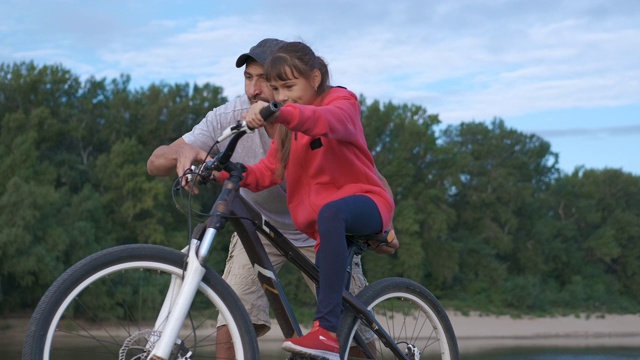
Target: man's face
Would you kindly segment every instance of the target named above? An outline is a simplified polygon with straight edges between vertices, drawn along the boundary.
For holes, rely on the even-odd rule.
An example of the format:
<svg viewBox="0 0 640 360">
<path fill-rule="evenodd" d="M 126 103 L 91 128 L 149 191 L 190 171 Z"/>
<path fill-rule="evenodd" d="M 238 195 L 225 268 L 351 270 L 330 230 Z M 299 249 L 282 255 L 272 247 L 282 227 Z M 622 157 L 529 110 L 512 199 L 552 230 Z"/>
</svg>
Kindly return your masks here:
<svg viewBox="0 0 640 360">
<path fill-rule="evenodd" d="M 252 104 L 258 101 L 270 102 L 274 100 L 273 92 L 272 91 L 264 76 L 264 67 L 256 61 L 248 61 L 246 64 L 244 73 L 245 85 L 245 93 Z"/>
</svg>

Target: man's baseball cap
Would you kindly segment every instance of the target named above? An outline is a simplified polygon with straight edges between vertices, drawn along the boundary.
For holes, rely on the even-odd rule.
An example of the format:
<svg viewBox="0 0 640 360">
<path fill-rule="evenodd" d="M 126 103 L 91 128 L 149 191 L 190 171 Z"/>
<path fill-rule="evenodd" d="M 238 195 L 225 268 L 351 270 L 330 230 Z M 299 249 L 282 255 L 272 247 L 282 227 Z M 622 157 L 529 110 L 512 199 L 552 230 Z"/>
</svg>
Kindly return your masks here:
<svg viewBox="0 0 640 360">
<path fill-rule="evenodd" d="M 254 46 L 250 48 L 249 52 L 243 54 L 239 56 L 236 62 L 236 67 L 239 68 L 245 65 L 248 59 L 248 58 L 252 58 L 261 64 L 264 65 L 271 54 L 281 45 L 285 43 L 285 41 L 277 39 L 271 38 L 267 38 L 262 40 Z"/>
</svg>

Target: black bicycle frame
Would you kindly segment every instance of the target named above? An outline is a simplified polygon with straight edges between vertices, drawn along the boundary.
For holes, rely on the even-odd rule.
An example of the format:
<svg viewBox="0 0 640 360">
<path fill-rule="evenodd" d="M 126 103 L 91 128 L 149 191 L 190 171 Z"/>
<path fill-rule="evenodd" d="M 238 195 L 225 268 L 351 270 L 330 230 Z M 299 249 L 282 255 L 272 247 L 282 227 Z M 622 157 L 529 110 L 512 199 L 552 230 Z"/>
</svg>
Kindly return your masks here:
<svg viewBox="0 0 640 360">
<path fill-rule="evenodd" d="M 277 229 L 251 204 L 239 193 L 240 183 L 243 178 L 244 165 L 229 162 L 230 177 L 222 185 L 222 190 L 211 210 L 210 215 L 205 225 L 200 223 L 193 232 L 193 238 L 201 239 L 207 228 L 213 228 L 219 231 L 225 227 L 226 223 L 230 222 L 242 243 L 254 270 L 267 298 L 285 338 L 298 337 L 303 335 L 301 329 L 274 268 L 258 235 L 259 232 L 290 262 L 317 285 L 319 281 L 319 268 L 313 263 Z M 342 296 L 343 301 L 382 341 L 399 359 L 407 359 L 406 355 L 401 351 L 372 314 L 359 299 L 349 292 L 347 284 Z M 351 262 L 357 251 L 354 246 L 349 246 L 349 278 L 350 276 Z M 369 351 L 360 340 L 361 346 L 365 352 Z"/>
</svg>

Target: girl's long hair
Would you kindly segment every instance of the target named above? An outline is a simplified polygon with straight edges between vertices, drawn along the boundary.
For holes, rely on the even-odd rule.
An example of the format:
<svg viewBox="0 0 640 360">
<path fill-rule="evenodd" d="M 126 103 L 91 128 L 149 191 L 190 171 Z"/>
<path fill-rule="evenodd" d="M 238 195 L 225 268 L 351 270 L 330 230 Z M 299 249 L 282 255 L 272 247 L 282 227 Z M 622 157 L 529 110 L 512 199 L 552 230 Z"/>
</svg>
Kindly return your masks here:
<svg viewBox="0 0 640 360">
<path fill-rule="evenodd" d="M 314 70 L 318 70 L 321 75 L 321 80 L 316 92 L 316 96 L 320 96 L 326 92 L 330 87 L 329 82 L 329 73 L 327 64 L 322 58 L 317 56 L 309 46 L 301 42 L 287 42 L 279 47 L 271 57 L 265 64 L 265 75 L 268 82 L 275 80 L 282 81 L 288 81 L 292 78 L 302 78 L 310 80 Z M 276 132 L 275 139 L 280 151 L 280 163 L 275 175 L 279 179 L 283 179 L 290 155 L 291 147 L 291 131 L 282 125 L 279 125 Z"/>
</svg>

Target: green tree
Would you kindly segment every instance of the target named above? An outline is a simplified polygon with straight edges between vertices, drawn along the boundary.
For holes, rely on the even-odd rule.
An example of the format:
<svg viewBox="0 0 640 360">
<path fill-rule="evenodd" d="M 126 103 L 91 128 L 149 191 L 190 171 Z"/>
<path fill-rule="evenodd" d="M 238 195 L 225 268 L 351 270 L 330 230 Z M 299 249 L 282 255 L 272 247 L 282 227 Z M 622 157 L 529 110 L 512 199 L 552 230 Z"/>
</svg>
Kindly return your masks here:
<svg viewBox="0 0 640 360">
<path fill-rule="evenodd" d="M 423 107 L 416 105 L 397 105 L 390 102 L 383 104 L 374 100 L 370 105 L 361 97 L 363 123 L 368 144 L 380 172 L 384 175 L 393 191 L 396 208 L 393 222 L 402 245 L 395 256 L 380 256 L 371 252 L 367 254 L 364 263 L 368 278 L 372 279 L 389 276 L 406 276 L 422 282 L 428 282 L 438 288 L 455 273 L 456 269 L 452 264 L 450 255 L 455 255 L 450 249 L 451 244 L 442 241 L 453 218 L 453 212 L 446 206 L 444 189 L 434 176 L 434 153 L 437 147 L 434 127 L 440 123 L 437 115 L 430 115 Z"/>
<path fill-rule="evenodd" d="M 176 223 L 172 220 L 176 215 L 168 211 L 165 205 L 170 197 L 171 182 L 167 181 L 152 181 L 146 171 L 146 162 L 148 155 L 140 144 L 134 139 L 126 138 L 115 144 L 109 152 L 100 156 L 96 162 L 96 168 L 93 181 L 99 186 L 101 202 L 106 212 L 106 219 L 110 225 L 109 231 L 117 236 L 116 244 L 139 243 L 152 243 L 175 246 L 180 246 L 185 243 L 183 237 L 172 240 L 176 231 L 170 227 Z M 176 244 L 174 240 L 182 240 Z"/>
<path fill-rule="evenodd" d="M 471 122 L 447 127 L 442 134 L 442 160 L 450 205 L 456 211 L 457 221 L 449 236 L 457 245 L 460 267 L 455 279 L 458 296 L 474 299 L 477 303 L 511 307 L 536 306 L 535 298 L 528 303 L 522 303 L 530 294 L 520 283 L 525 279 L 536 281 L 544 268 L 543 246 L 546 239 L 539 237 L 540 233 L 536 231 L 538 224 L 545 221 L 547 215 L 542 200 L 559 173 L 557 166 L 557 155 L 551 151 L 549 143 L 534 135 L 524 134 L 506 127 L 502 120 L 494 119 L 490 124 Z M 521 296 L 514 294 L 513 290 L 523 290 L 528 292 Z"/>
<path fill-rule="evenodd" d="M 55 118 L 62 114 L 62 109 L 72 101 L 79 91 L 80 80 L 67 69 L 60 65 L 46 65 L 39 68 L 33 61 L 10 64 L 0 63 L 0 122 L 5 115 L 20 112 L 27 114 L 36 109 L 43 107 L 49 109 Z"/>
<path fill-rule="evenodd" d="M 555 303 L 557 307 L 568 309 L 578 308 L 590 311 L 626 312 L 637 306 L 640 293 L 637 281 L 640 277 L 640 198 L 640 180 L 637 176 L 614 169 L 596 170 L 588 170 L 579 167 L 572 174 L 560 178 L 552 189 L 552 209 L 554 241 L 550 243 L 550 269 L 548 276 L 554 280 L 560 291 Z"/>
<path fill-rule="evenodd" d="M 396 206 L 394 223 L 402 246 L 394 256 L 365 253 L 364 266 L 369 281 L 388 276 L 405 276 L 421 282 L 447 302 L 464 308 L 495 312 L 576 312 L 583 311 L 638 312 L 640 308 L 640 218 L 640 177 L 620 171 L 578 169 L 570 175 L 559 175 L 556 155 L 544 139 L 507 128 L 500 119 L 487 123 L 473 122 L 447 126 L 438 134 L 439 118 L 417 105 L 371 102 L 361 97 L 364 131 L 377 166 L 392 187 Z M 146 160 L 158 145 L 170 143 L 197 124 L 210 109 L 227 101 L 220 87 L 210 84 L 198 85 L 158 83 L 132 91 L 128 74 L 113 79 L 79 78 L 61 65 L 36 66 L 33 62 L 0 65 L 0 310 L 9 311 L 32 308 L 46 289 L 61 272 L 86 255 L 120 243 L 147 242 L 181 248 L 191 232 L 184 214 L 188 203 L 179 199 L 177 210 L 170 192 L 174 178 L 153 178 L 146 174 Z M 294 307 L 312 303 L 304 283 L 293 270 L 282 279 L 292 285 Z M 217 240 L 209 264 L 222 272 L 228 242 Z M 194 199 L 193 209 L 209 211 L 215 191 L 204 191 Z M 226 229 L 220 240 L 227 238 L 231 229 Z"/>
<path fill-rule="evenodd" d="M 55 189 L 56 171 L 49 163 L 41 161 L 38 148 L 41 128 L 30 125 L 41 121 L 47 111 L 35 111 L 29 118 L 20 112 L 5 117 L 2 128 L 0 151 L 2 158 L 0 165 L 0 177 L 2 186 L 0 196 L 0 245 L 1 307 L 5 309 L 19 306 L 37 299 L 41 294 L 42 286 L 51 282 L 55 278 L 53 274 L 60 272 L 63 266 L 59 260 L 59 256 L 66 246 L 63 229 L 59 224 L 59 209 L 64 206 L 64 196 Z M 15 292 L 14 288 L 26 288 L 24 292 Z"/>
</svg>

